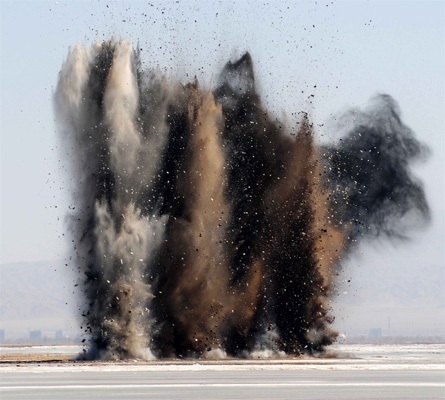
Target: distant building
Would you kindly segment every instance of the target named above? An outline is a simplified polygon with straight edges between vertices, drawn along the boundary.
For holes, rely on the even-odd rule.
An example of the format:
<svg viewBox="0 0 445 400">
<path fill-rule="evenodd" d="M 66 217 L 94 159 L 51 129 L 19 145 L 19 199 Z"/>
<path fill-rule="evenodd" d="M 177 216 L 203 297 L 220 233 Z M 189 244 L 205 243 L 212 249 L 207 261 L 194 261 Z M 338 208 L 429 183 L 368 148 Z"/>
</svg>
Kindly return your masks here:
<svg viewBox="0 0 445 400">
<path fill-rule="evenodd" d="M 61 330 L 59 330 L 55 332 L 55 340 L 56 340 L 60 341 L 64 339 L 63 331 Z"/>
<path fill-rule="evenodd" d="M 37 341 L 41 340 L 42 336 L 41 331 L 39 330 L 33 330 L 32 332 L 31 330 L 29 336 L 31 341 Z"/>
<path fill-rule="evenodd" d="M 5 331 L 4 329 L 0 329 L 0 343 L 4 343 L 5 341 Z"/>
<path fill-rule="evenodd" d="M 382 329 L 380 328 L 371 328 L 369 331 L 369 337 L 372 338 L 381 338 L 382 336 Z"/>
</svg>

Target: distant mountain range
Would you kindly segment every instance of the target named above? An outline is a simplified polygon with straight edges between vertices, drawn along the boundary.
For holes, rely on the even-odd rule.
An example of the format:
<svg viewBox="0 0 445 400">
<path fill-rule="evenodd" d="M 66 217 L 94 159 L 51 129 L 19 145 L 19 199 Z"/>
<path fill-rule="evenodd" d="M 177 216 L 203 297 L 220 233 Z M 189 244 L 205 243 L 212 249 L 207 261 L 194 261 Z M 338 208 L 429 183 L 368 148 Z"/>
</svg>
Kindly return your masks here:
<svg viewBox="0 0 445 400">
<path fill-rule="evenodd" d="M 443 266 L 431 265 L 420 268 L 412 268 L 376 266 L 372 268 L 351 268 L 342 272 L 342 278 L 337 286 L 337 295 L 333 297 L 337 328 L 342 331 L 365 332 L 372 327 L 381 327 L 384 332 L 398 334 L 402 333 L 445 334 L 445 278 Z M 59 260 L 50 262 L 23 262 L 0 265 L 0 329 L 5 329 L 6 337 L 23 337 L 30 330 L 54 331 L 59 330 L 81 333 L 78 317 L 81 315 L 82 305 L 79 286 L 75 286 L 79 278 L 73 270 L 74 266 Z"/>
<path fill-rule="evenodd" d="M 343 278 L 338 282 L 336 294 L 333 298 L 334 309 L 337 320 L 336 325 L 337 329 L 355 334 L 366 333 L 372 328 L 381 328 L 384 335 L 398 335 L 445 336 L 445 268 L 440 265 L 426 265 L 422 266 L 408 265 L 402 265 L 385 260 L 381 261 L 376 256 L 376 261 L 374 265 L 367 260 L 366 265 L 349 265 L 342 273 Z"/>
<path fill-rule="evenodd" d="M 79 297 L 74 293 L 78 290 L 74 286 L 77 278 L 69 266 L 62 261 L 49 261 L 47 262 L 23 262 L 0 265 L 0 328 L 5 329 L 6 337 L 22 337 L 30 330 L 54 331 L 58 330 L 69 331 L 79 329 L 76 319 L 80 305 Z"/>
</svg>

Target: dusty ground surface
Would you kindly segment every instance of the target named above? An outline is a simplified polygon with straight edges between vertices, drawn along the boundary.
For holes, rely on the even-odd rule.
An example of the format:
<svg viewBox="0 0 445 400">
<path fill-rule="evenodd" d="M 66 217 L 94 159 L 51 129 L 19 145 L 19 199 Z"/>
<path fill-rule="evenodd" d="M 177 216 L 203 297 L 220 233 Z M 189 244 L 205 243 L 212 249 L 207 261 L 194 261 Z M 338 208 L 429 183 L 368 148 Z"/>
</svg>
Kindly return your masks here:
<svg viewBox="0 0 445 400">
<path fill-rule="evenodd" d="M 49 353 L 45 354 L 29 354 L 11 353 L 13 354 L 0 355 L 0 364 L 21 363 L 27 363 L 50 362 L 67 362 L 76 356 L 75 355 L 53 354 Z"/>
<path fill-rule="evenodd" d="M 107 361 L 75 360 L 82 351 L 82 346 L 75 345 L 71 346 L 0 346 L 0 367 L 27 366 L 37 365 L 46 366 L 103 366 L 108 367 L 113 365 L 118 366 L 150 367 L 157 366 L 198 366 L 202 367 L 209 366 L 221 367 L 225 365 L 239 366 L 246 365 L 255 365 L 260 368 L 264 366 L 312 366 L 327 366 L 340 365 L 345 367 L 351 364 L 373 366 L 377 367 L 381 364 L 390 364 L 423 366 L 431 364 L 435 368 L 445 368 L 445 344 L 390 345 L 337 345 L 325 353 L 317 357 L 309 356 L 273 358 L 255 358 L 187 359 L 139 360 L 117 360 Z"/>
</svg>

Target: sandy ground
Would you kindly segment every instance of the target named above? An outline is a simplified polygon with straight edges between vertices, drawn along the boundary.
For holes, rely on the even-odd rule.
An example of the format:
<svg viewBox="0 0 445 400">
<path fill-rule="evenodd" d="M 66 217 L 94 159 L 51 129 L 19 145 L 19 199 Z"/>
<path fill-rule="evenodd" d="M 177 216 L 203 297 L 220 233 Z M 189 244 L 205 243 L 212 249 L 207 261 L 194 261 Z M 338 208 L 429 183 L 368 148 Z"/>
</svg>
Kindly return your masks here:
<svg viewBox="0 0 445 400">
<path fill-rule="evenodd" d="M 180 367 L 200 369 L 206 368 L 221 369 L 228 365 L 240 368 L 246 365 L 255 368 L 288 368 L 292 369 L 316 367 L 336 368 L 345 369 L 351 368 L 358 369 L 378 369 L 384 365 L 388 368 L 411 369 L 445 369 L 445 344 L 419 344 L 415 345 L 334 345 L 324 355 L 317 357 L 306 356 L 278 358 L 262 358 L 236 359 L 228 358 L 212 360 L 208 359 L 194 359 L 138 360 L 108 361 L 76 361 L 76 357 L 82 350 L 82 346 L 0 346 L 0 371 L 8 367 L 22 367 L 40 365 L 40 367 L 60 366 L 77 368 L 100 367 L 108 369 L 149 368 L 176 368 Z"/>
</svg>

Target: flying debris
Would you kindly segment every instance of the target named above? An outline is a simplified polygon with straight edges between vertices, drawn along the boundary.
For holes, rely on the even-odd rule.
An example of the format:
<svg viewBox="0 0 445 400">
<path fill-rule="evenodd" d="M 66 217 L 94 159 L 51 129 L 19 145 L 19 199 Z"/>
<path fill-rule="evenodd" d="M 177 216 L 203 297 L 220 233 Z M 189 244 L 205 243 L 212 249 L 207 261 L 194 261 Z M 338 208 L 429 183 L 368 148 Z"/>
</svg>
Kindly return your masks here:
<svg viewBox="0 0 445 400">
<path fill-rule="evenodd" d="M 69 53 L 60 73 L 54 100 L 60 135 L 72 155 L 73 197 L 76 206 L 70 226 L 75 246 L 75 260 L 83 279 L 85 329 L 91 340 L 85 358 L 96 359 L 251 356 L 255 354 L 292 355 L 319 353 L 336 339 L 329 305 L 341 259 L 361 238 L 380 235 L 400 236 L 408 218 L 428 219 L 429 211 L 421 183 L 411 176 L 409 165 L 425 151 L 410 129 L 403 124 L 395 101 L 387 95 L 378 96 L 369 111 L 355 111 L 355 123 L 336 145 L 317 145 L 309 116 L 305 113 L 297 131 L 270 117 L 256 90 L 253 62 L 249 53 L 225 66 L 213 91 L 203 90 L 197 81 L 183 84 L 142 68 L 139 53 L 126 41 L 108 41 L 88 47 L 76 46 Z"/>
</svg>

